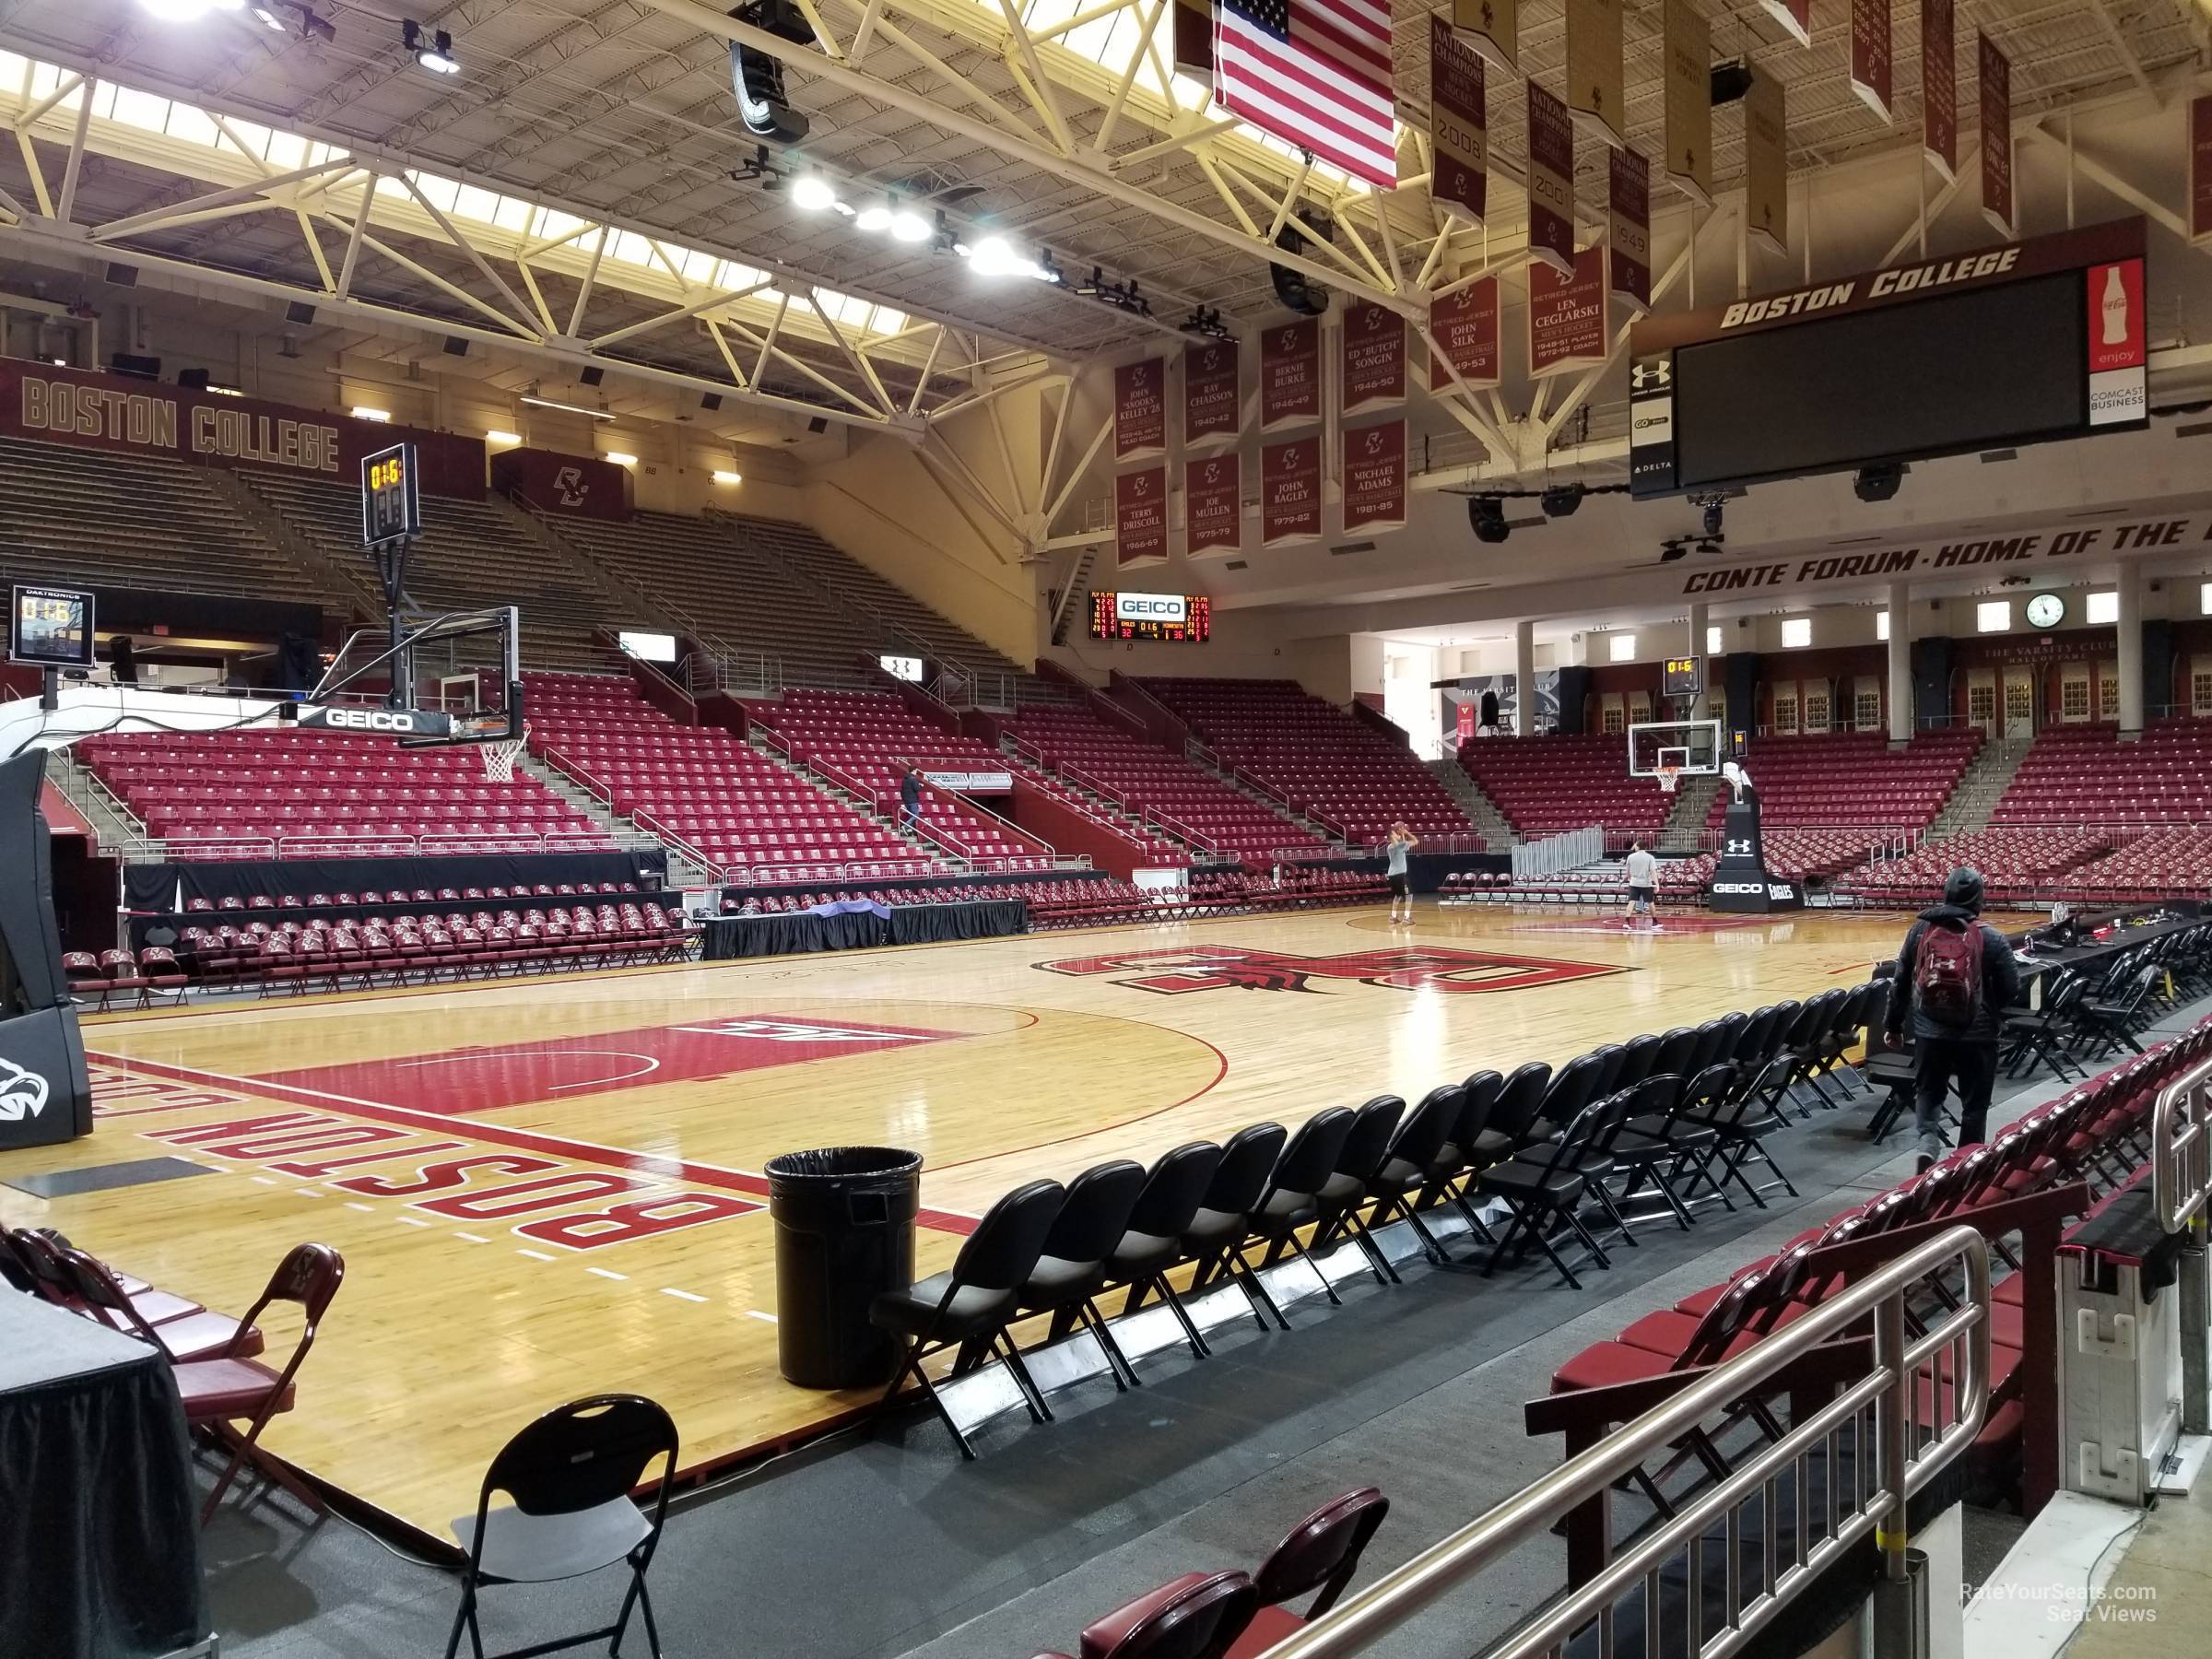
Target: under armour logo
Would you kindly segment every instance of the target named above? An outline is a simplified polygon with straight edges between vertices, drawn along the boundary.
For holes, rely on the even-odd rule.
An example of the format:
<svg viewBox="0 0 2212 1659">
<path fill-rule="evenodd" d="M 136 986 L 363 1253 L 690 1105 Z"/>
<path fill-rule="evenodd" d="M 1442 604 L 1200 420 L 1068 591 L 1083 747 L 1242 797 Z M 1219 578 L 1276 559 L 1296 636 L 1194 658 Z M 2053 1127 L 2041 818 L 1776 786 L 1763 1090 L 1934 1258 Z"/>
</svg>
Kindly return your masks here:
<svg viewBox="0 0 2212 1659">
<path fill-rule="evenodd" d="M 1638 360 L 1631 368 L 1631 389 L 1633 393 L 1640 393 L 1665 390 L 1671 386 L 1672 370 L 1671 358 L 1655 358 Z"/>
</svg>

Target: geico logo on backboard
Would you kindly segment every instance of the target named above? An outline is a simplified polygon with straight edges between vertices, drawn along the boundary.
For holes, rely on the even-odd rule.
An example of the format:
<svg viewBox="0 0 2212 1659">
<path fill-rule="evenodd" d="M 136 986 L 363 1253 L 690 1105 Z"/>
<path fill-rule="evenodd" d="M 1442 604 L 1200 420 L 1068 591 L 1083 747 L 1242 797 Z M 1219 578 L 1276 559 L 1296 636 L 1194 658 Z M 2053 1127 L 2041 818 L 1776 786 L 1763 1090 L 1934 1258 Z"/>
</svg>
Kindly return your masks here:
<svg viewBox="0 0 2212 1659">
<path fill-rule="evenodd" d="M 0 1122 L 14 1122 L 39 1115 L 47 1104 L 50 1086 L 44 1077 L 0 1057 Z"/>
<path fill-rule="evenodd" d="M 1152 620 L 1181 622 L 1187 619 L 1189 602 L 1185 595 L 1120 593 L 1115 595 L 1115 616 L 1120 620 Z"/>
</svg>

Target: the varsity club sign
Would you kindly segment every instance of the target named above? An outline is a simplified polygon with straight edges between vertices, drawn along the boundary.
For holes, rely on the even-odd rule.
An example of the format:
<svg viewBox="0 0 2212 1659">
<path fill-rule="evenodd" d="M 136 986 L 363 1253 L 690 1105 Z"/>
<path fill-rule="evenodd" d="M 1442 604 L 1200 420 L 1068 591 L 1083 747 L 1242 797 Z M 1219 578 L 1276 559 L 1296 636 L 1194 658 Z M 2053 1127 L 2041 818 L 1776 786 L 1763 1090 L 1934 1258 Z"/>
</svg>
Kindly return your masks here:
<svg viewBox="0 0 2212 1659">
<path fill-rule="evenodd" d="M 0 434 L 120 453 L 149 453 L 201 465 L 261 467 L 350 481 L 364 457 L 398 442 L 415 443 L 424 492 L 471 498 L 483 496 L 486 451 L 480 440 L 329 415 L 286 406 L 53 366 L 0 361 Z"/>
</svg>

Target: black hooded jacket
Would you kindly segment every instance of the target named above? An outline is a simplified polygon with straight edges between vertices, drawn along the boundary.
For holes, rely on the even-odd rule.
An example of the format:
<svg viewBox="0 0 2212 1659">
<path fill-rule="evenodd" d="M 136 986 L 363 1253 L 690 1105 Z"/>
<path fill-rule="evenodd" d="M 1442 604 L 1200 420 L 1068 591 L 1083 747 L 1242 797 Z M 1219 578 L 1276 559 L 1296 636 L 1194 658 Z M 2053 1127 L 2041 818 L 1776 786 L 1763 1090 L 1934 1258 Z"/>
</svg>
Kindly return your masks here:
<svg viewBox="0 0 2212 1659">
<path fill-rule="evenodd" d="M 1980 922 L 1976 909 L 1943 902 L 1922 912 L 1908 934 L 1898 956 L 1896 975 L 1892 978 L 1888 1026 L 1891 1031 L 1903 1031 L 1907 1012 L 1911 1017 L 1913 1038 L 1995 1042 L 1999 1038 L 2004 1011 L 2020 999 L 2022 980 L 2010 947 L 1994 928 Z M 1962 1028 L 1932 1018 L 1918 1009 L 1913 989 L 1920 945 L 1929 927 L 1979 928 L 1982 943 L 1982 1003 L 1971 1023 Z"/>
</svg>

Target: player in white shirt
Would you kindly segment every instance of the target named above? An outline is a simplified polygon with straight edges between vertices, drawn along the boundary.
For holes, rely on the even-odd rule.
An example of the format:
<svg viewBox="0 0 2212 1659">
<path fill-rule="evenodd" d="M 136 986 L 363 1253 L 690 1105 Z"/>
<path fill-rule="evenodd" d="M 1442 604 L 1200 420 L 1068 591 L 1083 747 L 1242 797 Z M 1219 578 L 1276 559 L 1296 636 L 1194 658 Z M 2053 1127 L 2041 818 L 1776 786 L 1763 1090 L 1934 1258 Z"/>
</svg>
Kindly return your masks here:
<svg viewBox="0 0 2212 1659">
<path fill-rule="evenodd" d="M 1658 862 L 1640 840 L 1634 842 L 1624 863 L 1624 875 L 1628 891 L 1628 907 L 1623 928 L 1637 930 L 1640 917 L 1644 927 L 1651 931 L 1662 931 L 1655 919 L 1654 907 L 1657 892 Z"/>
</svg>

